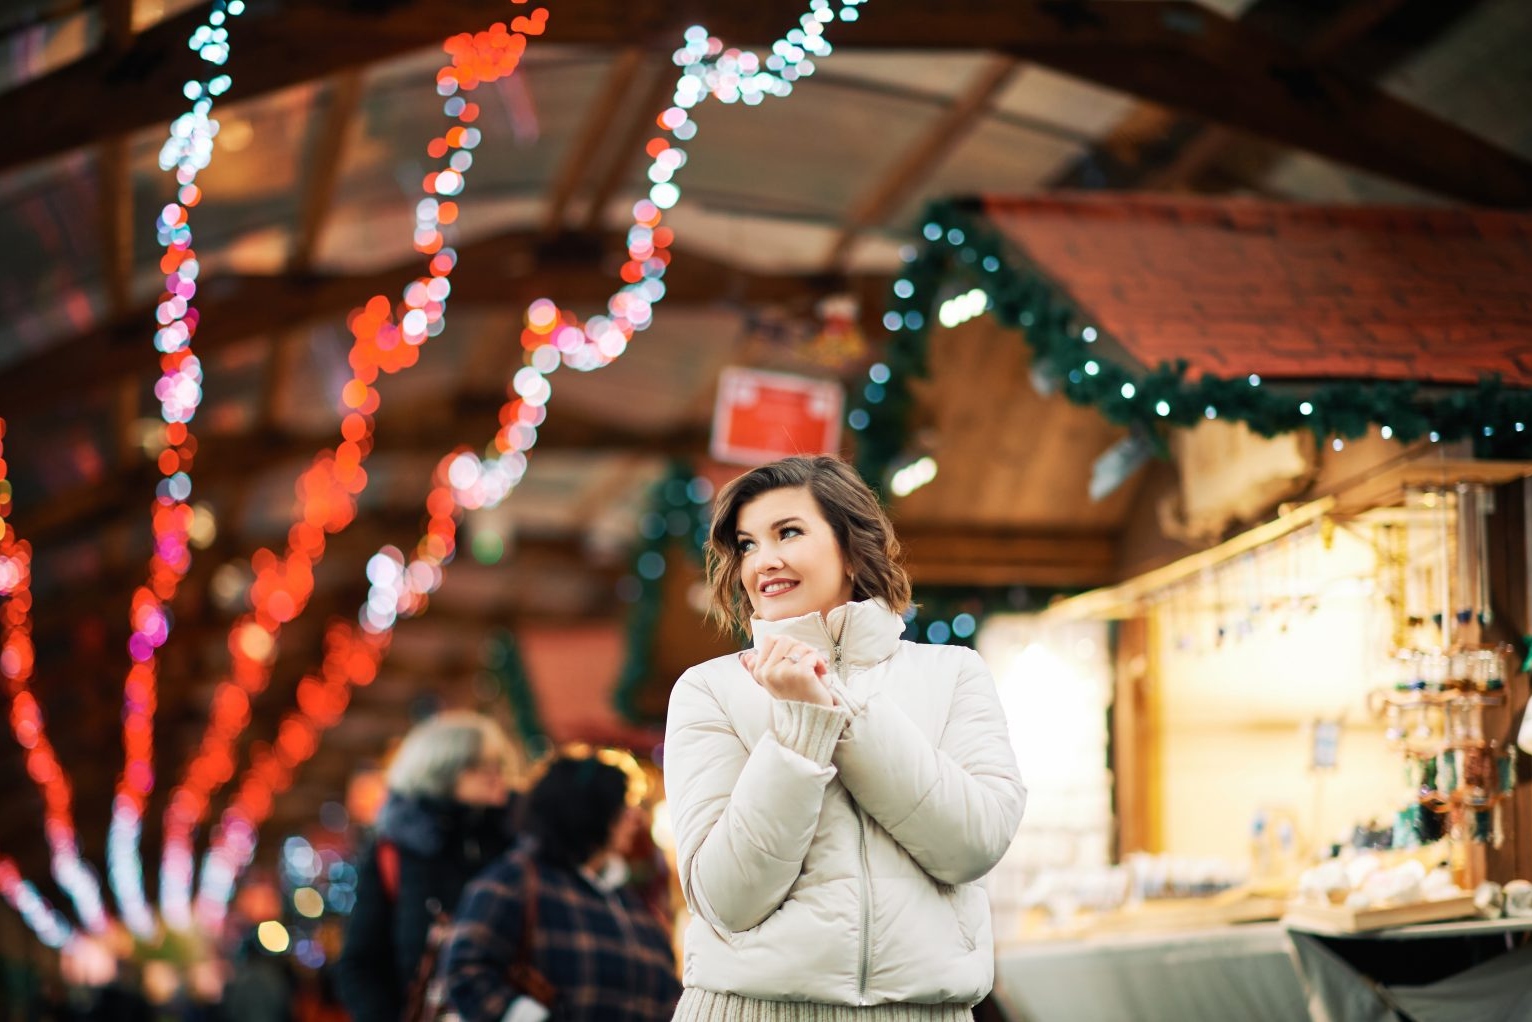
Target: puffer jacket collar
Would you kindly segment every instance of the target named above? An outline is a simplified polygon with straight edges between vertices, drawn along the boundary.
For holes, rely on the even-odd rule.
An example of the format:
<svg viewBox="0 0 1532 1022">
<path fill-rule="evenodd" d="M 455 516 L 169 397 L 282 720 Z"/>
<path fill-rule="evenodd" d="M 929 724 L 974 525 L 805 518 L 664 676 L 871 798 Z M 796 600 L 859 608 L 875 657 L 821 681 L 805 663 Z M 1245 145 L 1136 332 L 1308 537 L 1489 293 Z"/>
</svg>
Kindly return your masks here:
<svg viewBox="0 0 1532 1022">
<path fill-rule="evenodd" d="M 431 857 L 443 852 L 446 847 L 470 840 L 489 848 L 503 846 L 512 832 L 510 807 L 490 807 L 472 806 L 449 799 L 404 795 L 391 791 L 378 818 L 378 832 L 381 837 L 416 855 Z"/>
<path fill-rule="evenodd" d="M 829 653 L 839 636 L 843 663 L 854 669 L 863 669 L 884 661 L 898 650 L 905 623 L 900 616 L 892 612 L 881 599 L 846 603 L 831 610 L 827 617 L 819 612 L 776 621 L 750 620 L 756 645 L 767 635 L 783 635 Z"/>
</svg>

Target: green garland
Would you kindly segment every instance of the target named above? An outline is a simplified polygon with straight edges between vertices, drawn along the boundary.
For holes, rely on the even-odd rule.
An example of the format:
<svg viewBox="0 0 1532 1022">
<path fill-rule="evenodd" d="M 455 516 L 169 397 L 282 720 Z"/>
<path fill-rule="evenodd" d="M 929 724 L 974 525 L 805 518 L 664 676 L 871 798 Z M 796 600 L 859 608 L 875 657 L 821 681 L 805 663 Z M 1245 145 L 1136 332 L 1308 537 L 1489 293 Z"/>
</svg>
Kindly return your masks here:
<svg viewBox="0 0 1532 1022">
<path fill-rule="evenodd" d="M 906 629 L 901 637 L 910 641 L 973 647 L 979 631 L 989 615 L 999 613 L 1020 613 L 1037 610 L 1047 605 L 1050 599 L 1064 591 L 1049 588 L 1043 589 L 1022 586 L 1006 587 L 965 587 L 931 586 L 917 588 L 914 593 L 912 611 L 906 614 Z"/>
<path fill-rule="evenodd" d="M 631 574 L 620 583 L 633 590 L 633 606 L 628 618 L 625 660 L 614 691 L 614 704 L 619 714 L 628 721 L 638 722 L 637 693 L 646 679 L 651 676 L 654 640 L 663 608 L 663 579 L 666 569 L 666 551 L 679 542 L 693 559 L 700 564 L 707 537 L 712 487 L 683 461 L 673 461 L 666 475 L 651 491 L 649 510 L 640 519 L 641 542 Z"/>
<path fill-rule="evenodd" d="M 534 757 L 547 745 L 548 739 L 540 717 L 535 696 L 516 639 L 508 632 L 500 631 L 491 637 L 485 649 L 485 664 L 510 706 L 518 734 L 529 754 Z"/>
<path fill-rule="evenodd" d="M 989 296 L 990 312 L 1002 325 L 1020 330 L 1033 351 L 1033 365 L 1075 403 L 1097 407 L 1108 420 L 1153 438 L 1163 455 L 1167 426 L 1189 427 L 1211 417 L 1241 422 L 1267 438 L 1305 428 L 1319 438 L 1360 438 L 1373 426 L 1403 442 L 1472 439 L 1480 456 L 1532 458 L 1532 391 L 1505 387 L 1497 377 L 1486 377 L 1473 387 L 1425 387 L 1413 382 L 1358 380 L 1313 384 L 1265 383 L 1256 376 L 1187 378 L 1186 362 L 1164 363 L 1146 373 L 1109 361 L 1097 342 L 1104 336 L 1067 294 L 1013 247 L 986 218 L 978 200 L 938 202 L 928 209 L 922 234 L 927 242 L 898 280 L 884 322 L 892 336 L 885 359 L 869 369 L 868 381 L 848 412 L 847 424 L 857 435 L 857 467 L 869 484 L 881 487 L 904 447 L 914 400 L 908 380 L 927 375 L 931 326 L 946 291 L 979 287 Z"/>
</svg>

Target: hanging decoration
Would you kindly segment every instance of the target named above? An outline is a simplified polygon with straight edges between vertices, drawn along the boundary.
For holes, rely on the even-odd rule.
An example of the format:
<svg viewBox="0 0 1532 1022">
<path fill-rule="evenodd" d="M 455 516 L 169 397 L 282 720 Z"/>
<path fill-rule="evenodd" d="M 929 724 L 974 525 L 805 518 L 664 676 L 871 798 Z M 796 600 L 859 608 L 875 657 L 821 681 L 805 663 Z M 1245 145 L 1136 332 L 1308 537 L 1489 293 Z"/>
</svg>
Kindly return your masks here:
<svg viewBox="0 0 1532 1022">
<path fill-rule="evenodd" d="M 254 609 L 236 622 L 230 633 L 231 671 L 215 690 L 203 742 L 171 797 L 165 820 L 165 840 L 161 871 L 161 911 L 172 927 L 190 926 L 194 832 L 206 816 L 212 796 L 234 775 L 236 742 L 250 720 L 250 700 L 267 687 L 283 624 L 301 614 L 313 592 L 313 568 L 323 557 L 327 535 L 342 531 L 356 516 L 357 498 L 368 482 L 363 464 L 372 448 L 373 421 L 380 404 L 377 378 L 415 365 L 421 344 L 442 333 L 457 253 L 446 245 L 441 228 L 457 220 L 459 196 L 482 134 L 474 126 L 480 108 L 457 93 L 514 74 L 529 36 L 542 33 L 547 15 L 543 8 L 514 20 L 515 32 L 502 23 L 482 33 L 452 37 L 444 46 L 451 62 L 437 74 L 437 92 L 445 98 L 443 112 L 457 123 L 427 145 L 427 154 L 441 165 L 421 180 L 425 197 L 417 204 L 414 247 L 428 258 L 428 274 L 407 285 L 397 306 L 379 294 L 351 315 L 348 325 L 355 339 L 348 360 L 354 374 L 342 389 L 341 401 L 348 410 L 341 423 L 342 443 L 319 454 L 297 483 L 298 514 L 283 555 L 262 549 L 251 559 L 256 576 L 249 595 Z"/>
<path fill-rule="evenodd" d="M 1242 423 L 1264 437 L 1305 429 L 1334 447 L 1376 429 L 1384 439 L 1446 441 L 1469 439 L 1481 448 L 1532 455 L 1532 391 L 1505 387 L 1498 378 L 1485 377 L 1476 386 L 1428 391 L 1412 381 L 1346 381 L 1304 386 L 1265 382 L 1257 375 L 1188 377 L 1185 363 L 1162 364 L 1146 372 L 1112 362 L 1097 343 L 1106 336 L 1082 309 L 1001 237 L 975 201 L 949 201 L 933 205 L 924 217 L 922 247 L 906 246 L 902 253 L 906 267 L 894 284 L 883 322 L 891 337 L 884 359 L 869 368 L 866 387 L 847 415 L 847 425 L 857 433 L 858 468 L 869 483 L 879 487 L 904 446 L 914 403 L 908 380 L 926 375 L 933 319 L 949 328 L 986 309 L 1004 326 L 1020 330 L 1033 352 L 1034 375 L 1045 388 L 1061 390 L 1074 403 L 1096 407 L 1110 422 L 1144 431 L 1165 454 L 1164 430 L 1218 417 Z"/>
<path fill-rule="evenodd" d="M 228 19 L 243 13 L 244 0 L 215 0 L 206 22 L 195 30 L 187 44 L 211 69 L 208 77 L 189 80 L 182 91 L 193 107 L 174 121 L 158 158 L 162 170 L 174 172 L 178 187 L 176 202 L 165 205 L 156 222 L 157 237 L 166 250 L 159 267 L 167 277 L 156 311 L 155 347 L 161 352 L 161 377 L 154 389 L 166 425 L 158 465 L 162 476 L 151 513 L 154 549 L 146 583 L 135 591 L 131 603 L 130 668 L 124 684 L 123 729 L 124 767 L 116 788 L 107 845 L 108 877 L 125 925 L 140 939 L 152 938 L 157 925 L 144 893 L 142 862 L 139 845 L 143 811 L 153 787 L 153 722 L 157 699 L 157 651 L 167 639 L 172 623 L 168 607 L 191 565 L 189 538 L 193 518 L 190 472 L 197 445 L 188 428 L 201 401 L 202 370 L 191 346 L 199 318 L 193 304 L 200 269 L 189 224 L 190 212 L 202 199 L 195 177 L 210 164 L 218 123 L 210 117 L 214 99 L 232 86 L 231 76 L 219 70 L 229 57 Z"/>
<path fill-rule="evenodd" d="M 297 768 L 316 752 L 323 732 L 338 723 L 349 703 L 351 688 L 372 683 L 388 645 L 387 636 L 374 638 L 348 622 L 334 622 L 326 634 L 326 654 L 319 672 L 303 677 L 297 689 L 297 708 L 284 717 L 271 744 L 260 743 L 251 751 L 251 765 L 220 820 L 215 839 L 204 860 L 196 907 L 197 922 L 208 932 L 217 932 L 237 876 L 252 858 L 259 826 L 270 816 L 276 796 L 290 788 Z"/>
<path fill-rule="evenodd" d="M 614 690 L 614 703 L 619 715 L 630 721 L 638 720 L 637 692 L 652 672 L 653 647 L 663 606 L 664 577 L 667 570 L 667 551 L 679 545 L 692 560 L 700 564 L 708 535 L 713 487 L 708 479 L 697 474 L 683 461 L 673 461 L 665 477 L 651 490 L 651 503 L 638 522 L 641 542 L 634 560 L 633 572 L 619 583 L 619 595 L 632 600 L 627 622 L 626 656 Z"/>
<path fill-rule="evenodd" d="M 108 925 L 98 880 L 79 854 L 72 804 L 72 787 L 47 736 L 42 708 L 31 687 L 36 657 L 32 641 L 31 545 L 17 537 L 14 526 L 6 519 L 11 512 L 10 487 L 4 453 L 5 422 L 0 419 L 0 600 L 0 666 L 10 703 L 9 723 L 18 745 L 23 749 L 27 771 L 43 795 L 45 810 L 45 836 L 49 846 L 51 871 L 56 881 L 74 902 L 79 918 L 90 932 L 103 932 Z"/>
<path fill-rule="evenodd" d="M 516 373 L 491 448 L 496 453 L 482 457 L 465 450 L 450 457 L 448 484 L 454 530 L 464 510 L 497 506 L 520 481 L 552 391 L 547 376 L 563 364 L 583 372 L 603 367 L 622 355 L 633 335 L 651 325 L 653 307 L 666 293 L 662 282 L 674 233 L 660 225 L 665 211 L 681 196 L 673 176 L 685 162 L 685 152 L 660 136 L 648 142 L 650 193 L 633 206 L 634 225 L 628 233 L 629 259 L 619 271 L 626 284 L 608 301 L 608 314 L 582 321 L 546 298 L 530 304 L 522 337 L 525 365 Z M 686 46 L 672 58 L 682 68 L 673 105 L 658 116 L 657 124 L 680 142 L 696 137 L 696 125 L 687 112 L 711 95 L 726 103 L 758 104 L 767 95 L 788 96 L 793 81 L 814 71 L 811 58 L 831 52 L 822 30 L 835 17 L 828 0 L 812 0 L 811 9 L 764 60 L 751 53 L 725 47 L 698 25 L 685 31 Z M 363 629 L 379 636 L 391 630 L 399 615 L 418 613 L 441 580 L 441 569 L 451 558 L 454 548 L 428 529 L 413 560 L 396 573 L 384 571 L 381 585 L 376 578 L 361 617 Z M 447 99 L 450 116 L 459 91 L 491 80 L 501 66 L 485 54 L 520 54 L 526 43 L 498 24 L 486 33 L 454 37 L 446 47 L 454 62 L 438 75 L 438 89 Z M 200 904 L 199 914 L 209 921 L 220 918 L 241 866 Z M 184 876 L 189 890 L 191 824 L 176 831 L 176 878 Z M 532 18 L 516 18 L 512 28 L 540 35 L 548 17 L 540 8 Z M 461 181 L 444 171 L 427 185 L 460 188 Z M 841 20 L 855 21 L 858 0 L 843 0 Z M 439 521 L 440 485 L 427 501 L 433 521 Z M 220 851 L 219 855 L 248 862 L 254 848 L 254 831 L 242 856 Z M 177 915 L 189 917 L 189 905 L 177 904 Z M 198 798 L 199 814 L 206 809 L 206 795 Z M 228 766 L 232 776 L 232 758 L 217 763 Z M 248 716 L 248 696 L 241 705 Z"/>
<path fill-rule="evenodd" d="M 495 633 L 487 645 L 485 659 L 487 669 L 510 706 L 518 734 L 530 758 L 535 758 L 550 744 L 541 720 L 535 695 L 516 639 L 509 631 Z"/>
<path fill-rule="evenodd" d="M 0 857 L 0 894 L 18 913 L 43 944 L 54 949 L 62 949 L 76 937 L 75 931 L 64 916 L 36 891 L 34 886 L 23 879 L 15 862 L 10 857 Z"/>
</svg>

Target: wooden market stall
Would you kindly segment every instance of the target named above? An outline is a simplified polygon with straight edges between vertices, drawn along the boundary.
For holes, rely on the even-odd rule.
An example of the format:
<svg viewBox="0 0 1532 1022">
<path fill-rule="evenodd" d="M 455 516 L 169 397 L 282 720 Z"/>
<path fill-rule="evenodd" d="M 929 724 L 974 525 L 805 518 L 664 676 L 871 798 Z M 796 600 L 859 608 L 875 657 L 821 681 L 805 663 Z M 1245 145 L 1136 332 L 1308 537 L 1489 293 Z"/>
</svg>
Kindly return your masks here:
<svg viewBox="0 0 1532 1022">
<path fill-rule="evenodd" d="M 1053 452 L 1031 406 L 1087 405 L 1072 471 L 1011 490 L 1016 500 L 1077 501 L 1087 487 L 1103 508 L 1131 493 L 1122 526 L 1108 535 L 1121 583 L 1061 601 L 1029 622 L 981 632 L 980 649 L 995 667 L 1034 797 L 1027 825 L 993 886 L 1002 965 L 1033 961 L 1029 941 L 1136 931 L 1151 933 L 1297 915 L 1301 871 L 1336 852 L 1445 864 L 1427 883 L 1349 906 L 1309 910 L 1323 928 L 1349 930 L 1473 915 L 1476 885 L 1532 877 L 1532 783 L 1513 745 L 1527 700 L 1529 432 L 1532 415 L 1532 316 L 1519 293 L 1532 268 L 1532 219 L 1480 212 L 1290 207 L 1253 201 L 1141 196 L 1057 196 L 947 203 L 928 214 L 924 248 L 895 289 L 902 336 L 890 353 L 885 391 L 867 405 L 865 468 L 876 475 L 929 456 L 942 470 L 895 507 L 902 517 L 947 507 L 976 472 L 1001 477 Z M 998 354 L 985 368 L 1009 380 L 1016 398 L 998 406 L 958 401 L 943 380 L 973 377 L 976 351 Z M 1279 974 L 1289 957 L 1261 947 Z"/>
</svg>

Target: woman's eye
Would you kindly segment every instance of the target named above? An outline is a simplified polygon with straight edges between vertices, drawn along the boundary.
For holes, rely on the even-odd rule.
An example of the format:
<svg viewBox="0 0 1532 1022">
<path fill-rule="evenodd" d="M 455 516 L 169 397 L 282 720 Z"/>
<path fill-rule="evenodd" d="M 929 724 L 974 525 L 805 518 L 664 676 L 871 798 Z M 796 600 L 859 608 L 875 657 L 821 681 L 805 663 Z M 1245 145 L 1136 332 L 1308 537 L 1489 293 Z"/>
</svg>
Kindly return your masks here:
<svg viewBox="0 0 1532 1022">
<path fill-rule="evenodd" d="M 796 526 L 786 526 L 781 531 L 781 535 L 783 539 L 802 534 L 802 529 Z"/>
<path fill-rule="evenodd" d="M 737 550 L 741 553 L 749 553 L 754 549 L 755 545 L 754 541 L 749 539 L 741 539 L 737 541 Z"/>
</svg>

